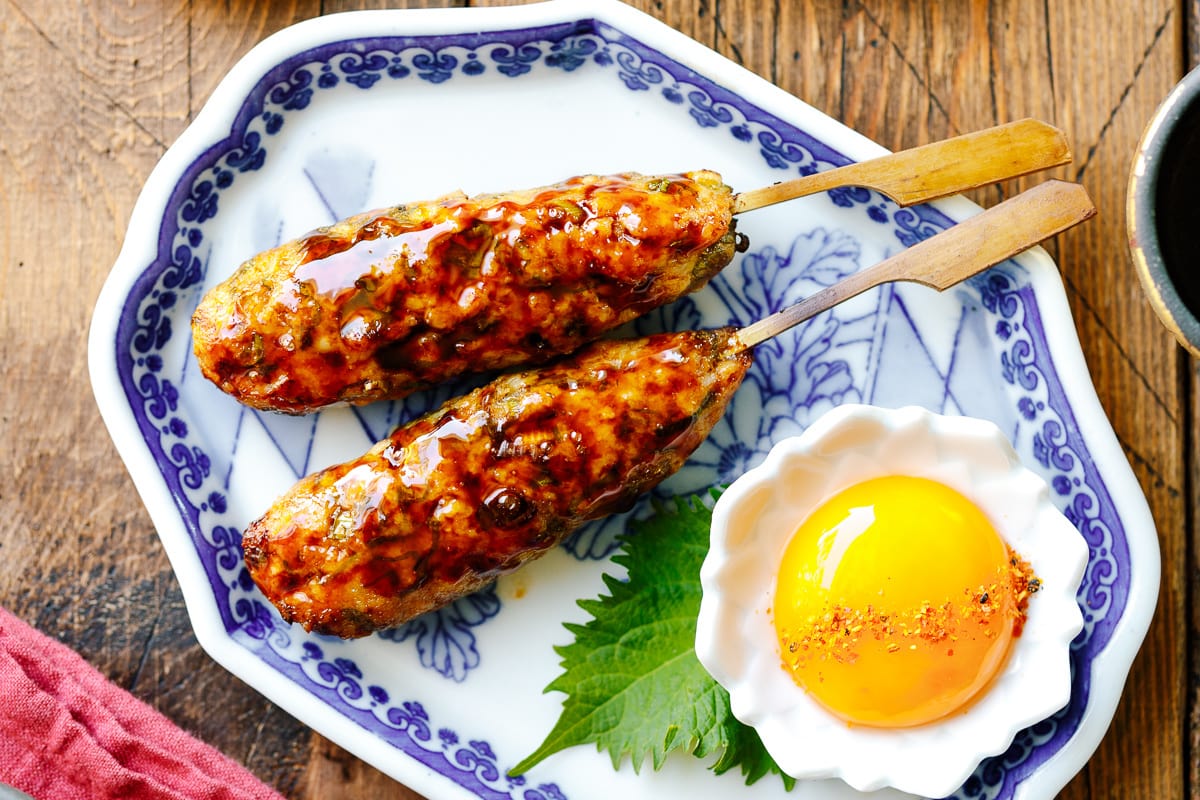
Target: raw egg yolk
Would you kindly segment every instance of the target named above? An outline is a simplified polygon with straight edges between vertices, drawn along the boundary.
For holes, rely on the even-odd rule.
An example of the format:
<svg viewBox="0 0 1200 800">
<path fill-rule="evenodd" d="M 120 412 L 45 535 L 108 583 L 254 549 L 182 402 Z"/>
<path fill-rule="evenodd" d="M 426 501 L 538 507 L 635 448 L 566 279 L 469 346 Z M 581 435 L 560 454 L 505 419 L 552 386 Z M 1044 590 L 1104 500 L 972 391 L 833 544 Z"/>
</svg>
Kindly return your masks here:
<svg viewBox="0 0 1200 800">
<path fill-rule="evenodd" d="M 1013 637 L 1019 635 L 1028 594 L 1038 588 L 1027 564 L 1013 554 L 981 510 L 959 493 L 934 480 L 889 475 L 851 486 L 824 503 L 802 523 L 785 550 L 778 577 L 773 614 L 785 669 L 821 705 L 848 723 L 890 728 L 922 725 L 964 708 L 984 690 L 1005 661 Z"/>
</svg>

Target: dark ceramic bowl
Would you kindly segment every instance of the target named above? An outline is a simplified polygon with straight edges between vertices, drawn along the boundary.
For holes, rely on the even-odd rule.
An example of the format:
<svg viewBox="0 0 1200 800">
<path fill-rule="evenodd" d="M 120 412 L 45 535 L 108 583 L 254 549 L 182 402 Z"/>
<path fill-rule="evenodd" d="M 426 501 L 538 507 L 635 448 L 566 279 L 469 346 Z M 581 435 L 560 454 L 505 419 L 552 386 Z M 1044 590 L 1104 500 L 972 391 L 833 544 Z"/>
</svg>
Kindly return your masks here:
<svg viewBox="0 0 1200 800">
<path fill-rule="evenodd" d="M 1200 230 L 1200 199 L 1195 190 L 1200 184 L 1200 68 L 1188 74 L 1175 88 L 1158 109 L 1147 127 L 1134 158 L 1127 195 L 1127 220 L 1131 252 L 1141 281 L 1156 312 L 1166 326 L 1192 355 L 1200 357 L 1200 254 L 1196 237 Z"/>
</svg>

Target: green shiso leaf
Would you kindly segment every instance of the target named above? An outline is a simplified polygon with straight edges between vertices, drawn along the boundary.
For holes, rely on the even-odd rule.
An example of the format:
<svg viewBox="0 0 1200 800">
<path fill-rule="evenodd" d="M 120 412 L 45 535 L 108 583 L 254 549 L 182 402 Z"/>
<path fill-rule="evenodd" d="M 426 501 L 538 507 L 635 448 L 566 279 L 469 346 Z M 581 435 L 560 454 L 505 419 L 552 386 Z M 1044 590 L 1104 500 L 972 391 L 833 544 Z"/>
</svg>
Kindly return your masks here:
<svg viewBox="0 0 1200 800">
<path fill-rule="evenodd" d="M 628 570 L 627 580 L 603 576 L 608 594 L 578 603 L 592 618 L 584 624 L 566 624 L 575 641 L 556 648 L 564 671 L 546 689 L 566 694 L 561 716 L 542 744 L 511 771 L 519 775 L 555 752 L 588 742 L 609 753 L 615 768 L 627 757 L 638 771 L 648 755 L 657 770 L 670 752 L 678 749 L 701 758 L 714 757 L 710 767 L 718 775 L 738 766 L 749 785 L 769 773 L 779 774 L 789 789 L 795 782 L 781 773 L 754 730 L 738 722 L 731 713 L 728 694 L 704 671 L 693 650 L 701 593 L 699 570 L 708 550 L 711 510 L 698 496 L 656 508 L 656 515 L 638 524 L 613 560 Z"/>
</svg>

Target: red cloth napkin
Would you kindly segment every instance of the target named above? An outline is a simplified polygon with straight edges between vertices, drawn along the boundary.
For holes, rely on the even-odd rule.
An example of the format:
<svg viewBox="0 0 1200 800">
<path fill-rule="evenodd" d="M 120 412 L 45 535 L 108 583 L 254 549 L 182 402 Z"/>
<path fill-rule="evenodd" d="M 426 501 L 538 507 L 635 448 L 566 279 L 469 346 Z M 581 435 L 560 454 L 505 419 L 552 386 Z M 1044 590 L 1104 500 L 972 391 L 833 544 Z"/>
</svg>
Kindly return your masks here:
<svg viewBox="0 0 1200 800">
<path fill-rule="evenodd" d="M 188 735 L 155 710 L 112 683 L 69 648 L 39 632 L 0 607 L 0 780 L 42 800 L 168 799 L 173 800 L 282 800 L 281 796 L 216 749 Z"/>
</svg>

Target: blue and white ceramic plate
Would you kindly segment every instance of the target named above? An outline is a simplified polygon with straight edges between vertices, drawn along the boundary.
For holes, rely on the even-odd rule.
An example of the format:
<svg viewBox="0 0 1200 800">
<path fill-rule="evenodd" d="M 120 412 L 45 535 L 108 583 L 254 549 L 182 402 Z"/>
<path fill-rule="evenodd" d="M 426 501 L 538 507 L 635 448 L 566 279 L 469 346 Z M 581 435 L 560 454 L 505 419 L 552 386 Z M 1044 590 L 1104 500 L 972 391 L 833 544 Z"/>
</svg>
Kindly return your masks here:
<svg viewBox="0 0 1200 800">
<path fill-rule="evenodd" d="M 447 397 L 449 389 L 400 401 L 297 418 L 256 413 L 222 395 L 199 375 L 190 351 L 189 318 L 202 293 L 251 254 L 359 210 L 445 194 L 532 187 L 584 172 L 718 170 L 734 188 L 750 188 L 879 154 L 881 148 L 675 31 L 613 0 L 556 0 L 526 7 L 351 13 L 303 23 L 267 39 L 237 65 L 151 175 L 137 204 L 123 250 L 99 299 L 90 340 L 90 371 L 103 415 L 159 531 L 185 595 L 199 641 L 215 660 L 315 729 L 418 791 L 435 798 L 780 797 L 786 793 L 774 778 L 746 788 L 733 773 L 717 778 L 690 755 L 670 759 L 662 771 L 614 769 L 605 754 L 581 747 L 552 757 L 519 779 L 506 772 L 540 742 L 557 717 L 562 698 L 542 691 L 559 670 L 553 646 L 569 639 L 562 622 L 585 619 L 575 600 L 596 596 L 625 516 L 594 524 L 543 560 L 492 588 L 386 634 L 350 643 L 308 634 L 283 623 L 250 582 L 241 560 L 240 531 L 301 474 L 360 453 L 393 426 Z M 1037 250 L 941 295 L 912 285 L 889 287 L 857 298 L 758 348 L 755 367 L 713 435 L 660 492 L 686 494 L 731 479 L 759 460 L 775 442 L 842 402 L 907 405 L 991 419 L 1007 431 L 1024 461 L 1048 480 L 1061 507 L 1091 544 L 1091 561 L 1080 593 L 1087 624 L 1074 649 L 1075 693 L 1065 711 L 1021 734 L 1009 752 L 986 763 L 959 793 L 963 797 L 1050 797 L 1084 764 L 1106 729 L 1151 616 L 1160 575 L 1156 537 L 1146 504 L 1092 389 L 1054 263 Z M 644 330 L 748 323 L 978 211 L 963 199 L 905 211 L 874 192 L 850 188 L 745 214 L 738 224 L 752 245 L 706 289 L 638 323 Z M 821 800 L 858 796 L 843 783 L 803 783 L 791 796 Z"/>
</svg>

